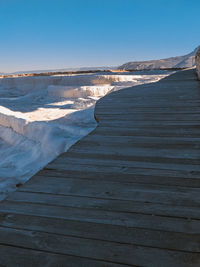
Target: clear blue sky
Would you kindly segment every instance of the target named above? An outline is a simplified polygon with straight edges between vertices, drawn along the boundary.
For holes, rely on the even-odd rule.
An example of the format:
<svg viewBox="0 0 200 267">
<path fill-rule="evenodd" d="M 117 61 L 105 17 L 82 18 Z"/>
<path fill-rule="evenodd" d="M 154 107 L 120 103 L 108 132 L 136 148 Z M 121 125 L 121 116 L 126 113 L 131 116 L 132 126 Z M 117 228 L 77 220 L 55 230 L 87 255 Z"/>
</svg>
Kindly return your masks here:
<svg viewBox="0 0 200 267">
<path fill-rule="evenodd" d="M 11 72 L 19 70 L 51 69 L 69 67 L 117 65 L 128 61 L 155 59 L 185 54 L 191 51 L 200 44 L 200 0 L 72 0 L 0 0 L 0 72 Z"/>
</svg>

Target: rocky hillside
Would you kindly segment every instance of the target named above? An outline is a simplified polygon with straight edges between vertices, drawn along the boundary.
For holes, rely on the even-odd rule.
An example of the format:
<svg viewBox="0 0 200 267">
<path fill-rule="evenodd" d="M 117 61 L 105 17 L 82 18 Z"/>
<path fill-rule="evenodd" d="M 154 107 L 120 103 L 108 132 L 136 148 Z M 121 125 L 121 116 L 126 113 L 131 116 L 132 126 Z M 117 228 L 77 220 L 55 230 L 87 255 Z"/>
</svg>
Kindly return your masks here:
<svg viewBox="0 0 200 267">
<path fill-rule="evenodd" d="M 126 70 L 141 70 L 160 69 L 179 68 L 189 68 L 195 66 L 195 56 L 199 48 L 199 47 L 192 52 L 186 55 L 157 60 L 144 61 L 140 61 L 130 62 L 124 64 L 119 67 L 119 69 Z"/>
<path fill-rule="evenodd" d="M 196 58 L 196 64 L 198 77 L 200 80 L 200 47 L 198 51 L 197 52 L 195 60 Z"/>
</svg>

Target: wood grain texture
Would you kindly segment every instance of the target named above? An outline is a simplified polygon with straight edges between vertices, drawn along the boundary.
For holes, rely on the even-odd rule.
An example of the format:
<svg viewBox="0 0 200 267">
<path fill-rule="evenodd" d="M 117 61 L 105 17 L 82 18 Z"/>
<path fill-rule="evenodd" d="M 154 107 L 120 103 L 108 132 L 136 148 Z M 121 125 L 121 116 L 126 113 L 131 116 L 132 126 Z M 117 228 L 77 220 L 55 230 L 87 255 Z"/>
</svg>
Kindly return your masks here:
<svg viewBox="0 0 200 267">
<path fill-rule="evenodd" d="M 200 83 L 196 78 L 194 70 L 186 70 L 174 74 L 156 83 L 142 85 L 117 91 L 106 96 L 97 102 L 95 110 L 95 116 L 98 122 L 98 126 L 94 131 L 71 147 L 68 152 L 61 155 L 40 171 L 26 183 L 0 203 L 0 266 L 113 266 L 200 266 L 200 132 Z"/>
</svg>

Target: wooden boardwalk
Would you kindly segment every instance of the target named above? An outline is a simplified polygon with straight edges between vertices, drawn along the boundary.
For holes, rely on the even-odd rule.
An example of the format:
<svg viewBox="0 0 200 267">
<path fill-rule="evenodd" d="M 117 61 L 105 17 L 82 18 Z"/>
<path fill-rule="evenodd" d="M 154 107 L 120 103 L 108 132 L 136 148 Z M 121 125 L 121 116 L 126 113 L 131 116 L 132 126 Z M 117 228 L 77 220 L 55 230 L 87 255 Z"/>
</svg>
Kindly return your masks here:
<svg viewBox="0 0 200 267">
<path fill-rule="evenodd" d="M 165 267 L 182 266 L 200 266 L 200 83 L 196 78 L 194 70 L 187 70 L 172 75 L 156 83 L 148 84 L 122 90 L 111 94 L 98 101 L 95 112 L 99 125 L 93 132 L 74 145 L 70 150 L 57 158 L 0 204 L 0 266 L 22 267 L 51 266 L 55 267 L 70 266 L 154 266 Z"/>
</svg>

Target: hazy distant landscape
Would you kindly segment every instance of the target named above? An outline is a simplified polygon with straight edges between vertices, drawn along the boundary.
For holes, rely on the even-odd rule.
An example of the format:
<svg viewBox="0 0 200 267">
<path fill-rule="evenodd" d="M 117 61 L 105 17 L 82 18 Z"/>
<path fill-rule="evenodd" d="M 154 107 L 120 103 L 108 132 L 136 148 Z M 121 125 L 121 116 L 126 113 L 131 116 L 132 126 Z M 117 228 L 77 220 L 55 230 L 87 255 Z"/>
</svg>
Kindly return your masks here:
<svg viewBox="0 0 200 267">
<path fill-rule="evenodd" d="M 66 74 L 90 72 L 98 72 L 105 71 L 109 72 L 126 71 L 159 70 L 170 70 L 190 68 L 195 66 L 195 56 L 197 52 L 199 47 L 195 49 L 190 53 L 186 55 L 182 56 L 172 57 L 164 59 L 153 60 L 143 61 L 132 61 L 119 66 L 109 66 L 93 67 L 71 68 L 57 69 L 41 70 L 23 71 L 19 71 L 12 73 L 0 73 L 1 77 L 14 76 L 21 76 L 25 75 L 30 76 L 35 74 L 36 76 L 39 75 L 47 75 Z"/>
</svg>

